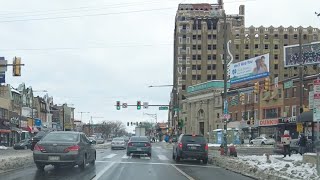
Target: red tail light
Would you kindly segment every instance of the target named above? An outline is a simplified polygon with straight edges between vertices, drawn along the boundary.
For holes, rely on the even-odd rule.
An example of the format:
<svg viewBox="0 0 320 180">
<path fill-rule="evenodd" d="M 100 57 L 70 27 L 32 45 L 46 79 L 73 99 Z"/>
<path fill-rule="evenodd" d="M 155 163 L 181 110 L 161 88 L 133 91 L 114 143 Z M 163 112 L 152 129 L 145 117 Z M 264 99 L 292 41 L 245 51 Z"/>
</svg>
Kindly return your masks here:
<svg viewBox="0 0 320 180">
<path fill-rule="evenodd" d="M 149 143 L 145 143 L 145 147 L 151 147 L 151 144 Z"/>
<path fill-rule="evenodd" d="M 132 146 L 134 145 L 130 142 L 129 144 L 128 142 L 128 146 Z"/>
<path fill-rule="evenodd" d="M 42 151 L 40 152 L 46 151 L 44 147 L 40 145 L 36 144 L 34 147 L 34 151 Z"/>
<path fill-rule="evenodd" d="M 72 146 L 71 146 L 65 149 L 64 152 L 77 151 L 81 150 L 80 149 L 80 146 L 76 145 Z"/>
<path fill-rule="evenodd" d="M 208 144 L 205 145 L 205 150 L 208 151 Z"/>
<path fill-rule="evenodd" d="M 181 143 L 179 143 L 178 146 L 181 150 L 183 146 L 183 144 Z"/>
</svg>

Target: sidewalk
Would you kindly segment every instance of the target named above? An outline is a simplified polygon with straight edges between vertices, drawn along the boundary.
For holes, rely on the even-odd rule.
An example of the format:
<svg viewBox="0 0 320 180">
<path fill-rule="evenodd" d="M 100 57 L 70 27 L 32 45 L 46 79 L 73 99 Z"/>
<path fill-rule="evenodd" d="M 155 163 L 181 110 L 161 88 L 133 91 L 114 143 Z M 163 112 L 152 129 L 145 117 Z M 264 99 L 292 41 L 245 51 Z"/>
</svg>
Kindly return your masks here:
<svg viewBox="0 0 320 180">
<path fill-rule="evenodd" d="M 23 167 L 30 165 L 34 164 L 33 163 L 32 151 L 30 149 L 26 150 L 15 150 L 11 148 L 7 148 L 9 149 L 0 149 L 0 173 L 10 170 Z"/>
</svg>

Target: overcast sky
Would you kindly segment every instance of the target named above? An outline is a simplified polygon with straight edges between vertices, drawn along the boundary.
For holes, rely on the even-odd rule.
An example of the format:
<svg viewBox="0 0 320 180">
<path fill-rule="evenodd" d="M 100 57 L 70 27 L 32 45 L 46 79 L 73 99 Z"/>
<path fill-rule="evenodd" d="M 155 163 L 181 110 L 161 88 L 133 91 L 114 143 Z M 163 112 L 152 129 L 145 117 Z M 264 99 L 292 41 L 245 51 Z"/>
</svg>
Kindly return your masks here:
<svg viewBox="0 0 320 180">
<path fill-rule="evenodd" d="M 95 122 L 106 120 L 120 120 L 124 122 L 139 121 L 149 121 L 152 119 L 142 113 L 158 113 L 158 122 L 167 121 L 168 111 L 158 111 L 156 107 L 138 111 L 134 106 L 117 111 L 114 105 L 117 100 L 131 104 L 136 104 L 137 99 L 150 104 L 168 104 L 171 87 L 157 88 L 148 88 L 149 85 L 159 85 L 172 84 L 173 39 L 174 21 L 176 10 L 179 3 L 213 3 L 217 1 L 181 0 L 119 0 L 115 1 L 103 0 L 12 0 L 0 2 L 0 55 L 11 61 L 14 56 L 20 56 L 24 65 L 21 77 L 12 77 L 11 67 L 8 71 L 6 81 L 16 87 L 22 82 L 36 90 L 47 90 L 50 96 L 54 96 L 54 102 L 58 104 L 66 103 L 74 104 L 76 119 L 80 119 L 80 111 L 87 111 L 91 114 L 83 114 L 83 121 L 87 123 L 91 116 L 104 118 L 94 118 Z M 281 26 L 307 26 L 320 27 L 320 19 L 315 16 L 314 11 L 320 12 L 320 0 L 301 1 L 295 0 L 249 0 L 245 1 L 235 0 L 225 0 L 225 6 L 227 14 L 238 14 L 239 5 L 245 4 L 246 26 Z M 45 95 L 42 93 L 34 93 L 38 95 Z"/>
</svg>

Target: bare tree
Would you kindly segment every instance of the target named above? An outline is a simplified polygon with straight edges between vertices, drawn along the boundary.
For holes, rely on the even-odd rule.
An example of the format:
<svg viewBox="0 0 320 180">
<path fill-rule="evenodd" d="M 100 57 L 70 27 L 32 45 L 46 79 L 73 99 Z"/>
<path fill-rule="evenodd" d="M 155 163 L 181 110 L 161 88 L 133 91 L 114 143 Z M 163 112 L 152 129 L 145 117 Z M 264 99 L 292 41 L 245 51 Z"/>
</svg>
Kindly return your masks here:
<svg viewBox="0 0 320 180">
<path fill-rule="evenodd" d="M 100 127 L 100 131 L 105 137 L 116 136 L 116 137 L 126 135 L 127 133 L 125 127 L 125 125 L 120 121 L 103 121 Z"/>
</svg>

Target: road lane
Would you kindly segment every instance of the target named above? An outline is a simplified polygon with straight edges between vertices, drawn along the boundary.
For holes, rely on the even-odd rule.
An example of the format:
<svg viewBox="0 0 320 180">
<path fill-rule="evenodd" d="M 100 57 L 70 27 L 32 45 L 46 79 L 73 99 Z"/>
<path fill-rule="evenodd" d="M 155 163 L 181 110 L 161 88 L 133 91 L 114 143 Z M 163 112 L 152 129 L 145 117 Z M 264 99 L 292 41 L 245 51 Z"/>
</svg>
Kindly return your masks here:
<svg viewBox="0 0 320 180">
<path fill-rule="evenodd" d="M 63 168 L 57 169 L 52 166 L 47 166 L 44 172 L 38 171 L 34 165 L 27 168 L 22 169 L 3 174 L 0 174 L 0 180 L 38 180 L 43 179 L 72 180 L 89 179 L 98 180 L 111 179 L 132 180 L 136 179 L 143 180 L 147 180 L 151 179 L 158 180 L 166 178 L 168 179 L 185 180 L 212 180 L 213 178 L 236 180 L 244 180 L 251 179 L 215 166 L 202 164 L 198 161 L 183 161 L 176 163 L 172 159 L 172 147 L 162 143 L 154 143 L 152 149 L 152 156 L 151 158 L 144 156 L 127 156 L 125 150 L 97 149 L 97 160 L 95 166 L 88 165 L 84 171 L 81 171 L 78 167 L 70 168 Z"/>
</svg>

